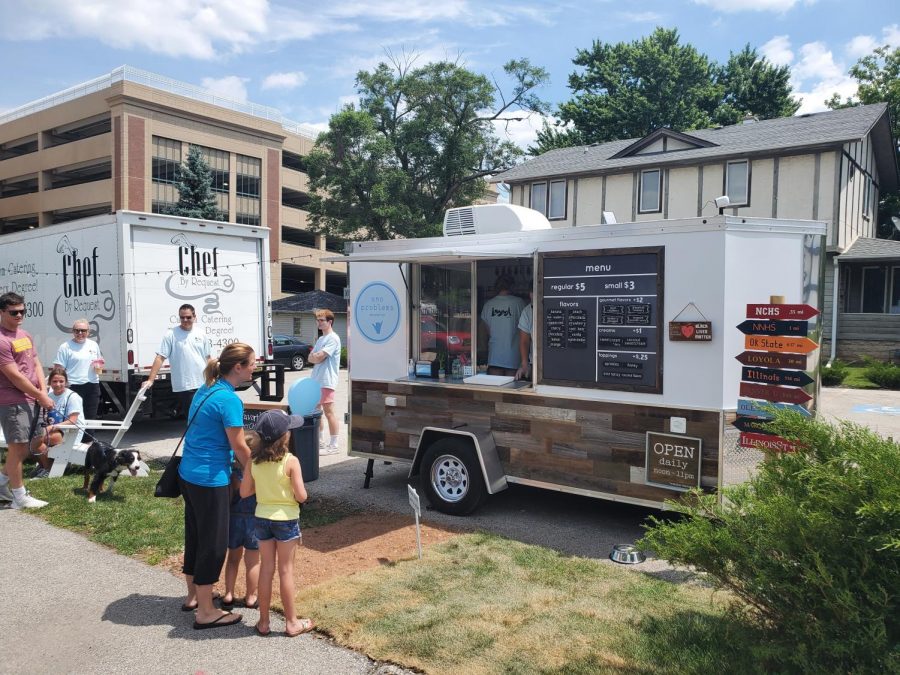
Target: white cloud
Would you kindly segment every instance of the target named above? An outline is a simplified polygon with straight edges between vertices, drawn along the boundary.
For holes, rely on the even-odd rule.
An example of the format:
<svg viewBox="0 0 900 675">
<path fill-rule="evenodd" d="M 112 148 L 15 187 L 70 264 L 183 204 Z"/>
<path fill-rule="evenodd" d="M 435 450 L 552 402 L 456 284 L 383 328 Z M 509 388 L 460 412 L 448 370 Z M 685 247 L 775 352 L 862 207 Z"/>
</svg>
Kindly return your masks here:
<svg viewBox="0 0 900 675">
<path fill-rule="evenodd" d="M 203 78 L 201 83 L 202 87 L 226 99 L 243 103 L 247 102 L 247 90 L 245 84 L 249 79 L 236 76 L 227 76 L 220 78 Z"/>
<path fill-rule="evenodd" d="M 801 90 L 795 88 L 793 95 L 802 101 L 801 105 L 796 114 L 804 114 L 823 111 L 828 109 L 824 102 L 837 92 L 842 100 L 855 97 L 858 87 L 856 80 L 848 76 L 843 76 L 836 79 L 830 79 L 817 82 L 809 89 Z"/>
<path fill-rule="evenodd" d="M 765 11 L 783 14 L 789 11 L 799 4 L 808 5 L 813 5 L 818 0 L 693 0 L 695 4 L 706 6 L 718 11 L 726 13 L 735 13 L 745 11 Z"/>
<path fill-rule="evenodd" d="M 875 48 L 879 46 L 879 42 L 873 37 L 869 35 L 858 35 L 851 39 L 846 45 L 845 50 L 848 56 L 854 59 L 858 59 L 871 53 Z"/>
<path fill-rule="evenodd" d="M 883 34 L 882 43 L 888 45 L 892 48 L 896 48 L 900 47 L 900 24 L 892 24 L 883 28 L 882 33 Z"/>
<path fill-rule="evenodd" d="M 261 86 L 262 90 L 275 89 L 281 89 L 290 90 L 301 86 L 306 83 L 308 79 L 305 73 L 301 71 L 294 71 L 292 72 L 276 72 L 266 76 Z"/>
<path fill-rule="evenodd" d="M 635 12 L 630 12 L 625 11 L 616 13 L 617 18 L 623 21 L 633 23 L 660 23 L 664 18 L 662 14 L 653 11 Z"/>
<path fill-rule="evenodd" d="M 822 80 L 832 80 L 840 78 L 846 73 L 847 69 L 841 64 L 836 64 L 832 53 L 823 42 L 818 41 L 805 44 L 800 48 L 800 59 L 792 68 L 792 75 L 795 81 L 804 81 L 810 78 L 816 78 Z"/>
<path fill-rule="evenodd" d="M 0 36 L 13 40 L 40 40 L 58 37 L 94 39 L 113 48 L 126 49 L 141 49 L 174 57 L 184 56 L 210 60 L 219 52 L 242 52 L 265 36 L 269 9 L 267 0 L 218 0 L 214 3 L 204 0 L 170 0 L 164 3 L 153 0 L 132 0 L 125 6 L 118 0 L 33 0 L 28 3 L 0 2 Z"/>
<path fill-rule="evenodd" d="M 498 137 L 502 140 L 509 140 L 521 148 L 525 149 L 536 142 L 538 133 L 542 128 L 544 121 L 552 125 L 556 120 L 551 116 L 544 116 L 537 114 L 532 114 L 522 120 L 508 119 L 515 117 L 521 117 L 524 113 L 517 111 L 511 111 L 501 116 L 501 118 L 493 122 Z"/>
<path fill-rule="evenodd" d="M 790 41 L 787 35 L 782 35 L 773 37 L 773 38 L 760 47 L 759 51 L 768 61 L 777 66 L 789 65 L 793 62 L 794 54 L 792 50 Z"/>
</svg>

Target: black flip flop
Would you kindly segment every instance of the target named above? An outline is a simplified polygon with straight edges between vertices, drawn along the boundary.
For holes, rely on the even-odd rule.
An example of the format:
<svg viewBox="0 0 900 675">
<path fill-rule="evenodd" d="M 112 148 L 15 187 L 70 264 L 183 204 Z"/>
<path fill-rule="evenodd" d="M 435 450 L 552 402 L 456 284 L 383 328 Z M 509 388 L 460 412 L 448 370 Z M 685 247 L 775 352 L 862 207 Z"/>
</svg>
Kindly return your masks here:
<svg viewBox="0 0 900 675">
<path fill-rule="evenodd" d="M 225 599 L 220 599 L 219 604 L 221 608 L 225 610 L 230 612 L 234 608 L 235 602 L 234 597 L 231 602 L 227 602 L 223 600 Z"/>
<path fill-rule="evenodd" d="M 230 612 L 223 615 L 211 622 L 205 623 L 194 622 L 193 627 L 196 630 L 216 628 L 234 625 L 240 622 L 243 616 Z M 229 617 L 233 617 L 230 620 L 226 621 Z"/>
</svg>

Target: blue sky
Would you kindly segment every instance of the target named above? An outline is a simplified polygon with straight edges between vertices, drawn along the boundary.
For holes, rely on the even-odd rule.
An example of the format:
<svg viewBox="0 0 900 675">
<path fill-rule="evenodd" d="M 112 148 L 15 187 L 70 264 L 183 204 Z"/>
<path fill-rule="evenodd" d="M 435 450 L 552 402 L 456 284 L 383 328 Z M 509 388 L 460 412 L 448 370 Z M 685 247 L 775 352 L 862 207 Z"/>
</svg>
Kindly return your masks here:
<svg viewBox="0 0 900 675">
<path fill-rule="evenodd" d="M 276 107 L 288 118 L 320 130 L 343 103 L 355 101 L 355 72 L 373 67 L 388 54 L 419 54 L 417 63 L 443 59 L 459 59 L 472 70 L 501 78 L 503 62 L 524 56 L 549 70 L 552 82 L 539 93 L 554 105 L 570 97 L 567 82 L 576 48 L 588 48 L 595 39 L 607 42 L 630 41 L 649 34 L 656 26 L 677 27 L 683 40 L 719 62 L 749 42 L 774 62 L 791 66 L 795 93 L 804 100 L 801 112 L 817 111 L 833 91 L 852 96 L 856 87 L 846 72 L 857 59 L 882 43 L 900 47 L 900 14 L 896 0 L 650 0 L 629 4 L 604 0 L 481 2 L 470 0 L 331 0 L 317 3 L 253 0 L 0 0 L 0 61 L 5 63 L 0 112 L 104 74 L 123 63 L 211 89 L 227 97 Z M 541 125 L 540 118 L 510 126 L 512 140 L 526 144 Z"/>
</svg>

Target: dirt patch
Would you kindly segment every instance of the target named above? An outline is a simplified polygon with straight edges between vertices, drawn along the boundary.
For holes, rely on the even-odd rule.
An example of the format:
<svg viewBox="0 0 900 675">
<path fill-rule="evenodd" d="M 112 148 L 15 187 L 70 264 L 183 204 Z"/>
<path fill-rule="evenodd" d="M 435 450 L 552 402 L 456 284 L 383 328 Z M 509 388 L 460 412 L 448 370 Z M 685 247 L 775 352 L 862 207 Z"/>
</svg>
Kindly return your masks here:
<svg viewBox="0 0 900 675">
<path fill-rule="evenodd" d="M 304 528 L 303 543 L 296 550 L 294 564 L 296 587 L 299 593 L 304 588 L 322 583 L 336 577 L 348 576 L 360 571 L 417 557 L 415 526 L 410 516 L 378 512 L 350 515 L 332 524 Z M 449 529 L 421 524 L 422 549 L 447 540 L 461 533 Z M 180 577 L 183 555 L 168 558 L 159 564 Z M 236 582 L 235 597 L 242 598 L 245 593 L 243 563 Z M 220 581 L 215 588 L 224 593 L 224 582 Z M 279 592 L 277 572 L 275 578 L 275 593 Z"/>
</svg>

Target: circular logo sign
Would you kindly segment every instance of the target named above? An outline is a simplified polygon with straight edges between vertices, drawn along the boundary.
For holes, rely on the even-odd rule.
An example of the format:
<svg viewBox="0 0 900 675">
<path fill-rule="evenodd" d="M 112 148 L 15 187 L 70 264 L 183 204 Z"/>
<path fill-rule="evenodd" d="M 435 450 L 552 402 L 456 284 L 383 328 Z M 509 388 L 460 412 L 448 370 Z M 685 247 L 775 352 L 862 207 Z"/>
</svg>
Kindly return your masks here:
<svg viewBox="0 0 900 675">
<path fill-rule="evenodd" d="M 398 297 L 392 288 L 383 282 L 377 281 L 366 285 L 359 294 L 354 305 L 354 313 L 355 323 L 361 335 L 367 340 L 374 343 L 382 343 L 390 339 L 398 329 L 400 322 L 400 305 Z"/>
</svg>

